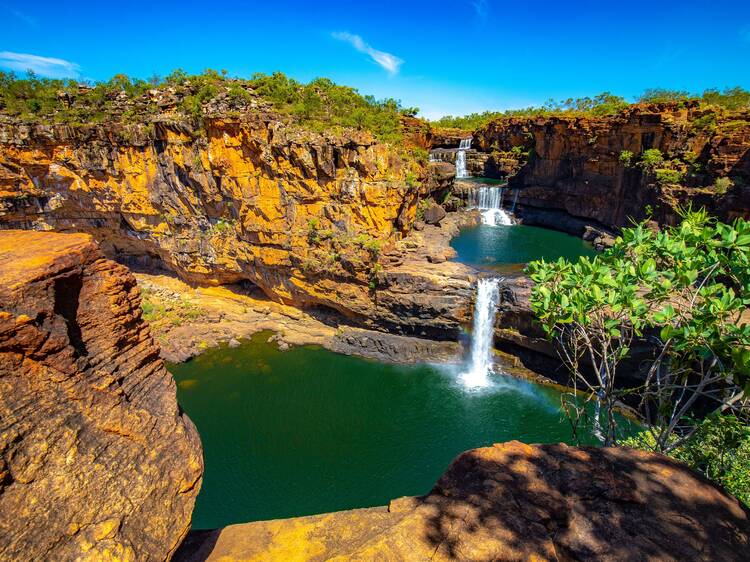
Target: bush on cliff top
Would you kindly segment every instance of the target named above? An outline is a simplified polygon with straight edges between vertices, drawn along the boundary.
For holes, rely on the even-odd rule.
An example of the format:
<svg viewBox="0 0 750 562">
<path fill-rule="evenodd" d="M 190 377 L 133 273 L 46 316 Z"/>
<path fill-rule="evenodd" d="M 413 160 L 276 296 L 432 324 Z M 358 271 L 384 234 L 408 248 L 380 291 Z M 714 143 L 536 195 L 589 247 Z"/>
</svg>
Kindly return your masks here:
<svg viewBox="0 0 750 562">
<path fill-rule="evenodd" d="M 306 84 L 287 77 L 283 73 L 277 72 L 271 75 L 255 74 L 249 82 L 259 95 L 270 102 L 278 111 L 292 115 L 309 128 L 320 131 L 332 126 L 347 127 L 371 131 L 385 141 L 398 141 L 400 137 L 400 115 L 415 115 L 419 109 L 402 107 L 399 101 L 394 99 L 377 100 L 372 96 L 363 96 L 354 88 L 338 85 L 326 78 L 317 78 Z"/>
<path fill-rule="evenodd" d="M 434 126 L 457 128 L 473 131 L 496 119 L 504 117 L 523 117 L 565 115 L 598 116 L 617 114 L 631 105 L 625 98 L 604 92 L 593 97 L 571 98 L 560 100 L 549 99 L 543 105 L 502 111 L 488 111 L 460 116 L 448 115 L 432 122 Z M 648 89 L 635 99 L 635 103 L 666 103 L 683 102 L 693 100 L 707 106 L 717 106 L 732 111 L 750 109 L 750 92 L 739 87 L 727 88 L 722 92 L 717 89 L 706 89 L 701 96 L 687 92 L 657 88 Z"/>
<path fill-rule="evenodd" d="M 170 111 L 191 118 L 200 118 L 209 103 L 220 98 L 230 110 L 248 109 L 257 96 L 281 113 L 288 115 L 298 124 L 317 132 L 336 127 L 351 127 L 372 132 L 382 140 L 397 142 L 400 138 L 400 116 L 415 114 L 419 109 L 402 107 L 399 101 L 392 99 L 378 100 L 371 96 L 363 96 L 356 89 L 338 85 L 325 78 L 318 78 L 304 85 L 278 72 L 271 75 L 256 74 L 250 80 L 228 79 L 226 71 L 207 70 L 197 75 L 190 75 L 179 69 L 162 79 L 156 75 L 147 81 L 118 74 L 109 80 L 91 84 L 39 77 L 30 72 L 24 79 L 13 73 L 0 72 L 0 112 L 29 121 L 56 122 L 76 125 L 109 121 L 129 123 L 142 121 L 153 115 Z"/>
</svg>

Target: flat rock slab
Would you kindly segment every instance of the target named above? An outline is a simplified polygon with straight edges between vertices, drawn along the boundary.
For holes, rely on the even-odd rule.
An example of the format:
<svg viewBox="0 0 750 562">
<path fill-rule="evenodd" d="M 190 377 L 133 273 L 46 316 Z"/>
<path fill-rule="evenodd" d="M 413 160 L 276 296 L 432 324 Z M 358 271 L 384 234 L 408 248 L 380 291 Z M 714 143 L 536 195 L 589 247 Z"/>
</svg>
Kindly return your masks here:
<svg viewBox="0 0 750 562">
<path fill-rule="evenodd" d="M 683 561 L 747 561 L 750 532 L 748 516 L 738 502 L 680 463 L 660 455 L 620 448 L 577 448 L 564 445 L 528 445 L 515 441 L 464 452 L 455 460 L 426 497 L 395 499 L 388 508 L 362 509 L 315 516 L 251 523 L 191 534 L 175 557 L 182 562 L 230 560 L 297 561 L 347 560 L 421 561 L 426 560 L 502 561 L 551 560 L 630 561 L 638 560 Z"/>
</svg>

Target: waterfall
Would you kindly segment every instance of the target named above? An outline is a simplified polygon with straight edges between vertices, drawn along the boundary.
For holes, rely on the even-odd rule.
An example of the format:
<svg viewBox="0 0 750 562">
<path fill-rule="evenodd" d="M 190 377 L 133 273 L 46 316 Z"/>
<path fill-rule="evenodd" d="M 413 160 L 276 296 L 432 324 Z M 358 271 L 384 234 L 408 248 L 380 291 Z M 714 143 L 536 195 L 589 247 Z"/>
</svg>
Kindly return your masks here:
<svg viewBox="0 0 750 562">
<path fill-rule="evenodd" d="M 470 361 L 468 370 L 460 375 L 462 383 L 468 388 L 478 388 L 487 386 L 490 382 L 489 375 L 493 371 L 492 351 L 496 310 L 499 299 L 499 286 L 500 278 L 479 278 L 477 284 L 477 291 L 474 314 Z"/>
<path fill-rule="evenodd" d="M 458 179 L 470 177 L 466 169 L 466 150 L 471 147 L 472 139 L 468 138 L 469 139 L 461 139 L 458 150 L 456 154 L 455 165 L 456 173 L 455 177 Z"/>
<path fill-rule="evenodd" d="M 503 188 L 495 187 L 481 186 L 483 187 L 472 188 L 468 194 L 467 201 L 469 207 L 478 209 L 481 213 L 482 217 L 482 223 L 490 226 L 507 225 L 512 225 L 513 222 L 509 214 L 502 208 L 503 196 Z"/>
<path fill-rule="evenodd" d="M 511 210 L 511 213 L 514 213 L 515 211 L 516 206 L 518 198 L 519 192 L 518 188 L 517 190 L 516 188 L 514 199 Z"/>
</svg>

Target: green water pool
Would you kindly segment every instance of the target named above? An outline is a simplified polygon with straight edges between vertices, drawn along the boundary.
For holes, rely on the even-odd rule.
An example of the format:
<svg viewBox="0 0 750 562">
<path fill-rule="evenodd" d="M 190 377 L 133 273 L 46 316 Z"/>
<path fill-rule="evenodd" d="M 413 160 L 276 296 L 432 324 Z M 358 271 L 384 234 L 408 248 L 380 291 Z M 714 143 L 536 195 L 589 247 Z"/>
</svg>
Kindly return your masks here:
<svg viewBox="0 0 750 562">
<path fill-rule="evenodd" d="M 283 352 L 267 342 L 270 333 L 260 333 L 238 348 L 216 347 L 187 363 L 168 366 L 178 382 L 178 401 L 199 429 L 204 449 L 205 475 L 193 518 L 193 528 L 214 528 L 233 523 L 295 516 L 385 504 L 394 497 L 427 493 L 458 452 L 516 438 L 528 443 L 571 441 L 571 429 L 560 413 L 560 393 L 556 389 L 494 374 L 492 386 L 478 391 L 466 390 L 459 382 L 458 367 L 421 365 L 415 366 L 391 365 L 337 354 L 315 347 L 299 347 Z M 589 433 L 583 440 L 594 443 Z"/>
<path fill-rule="evenodd" d="M 596 255 L 593 246 L 577 237 L 561 232 L 543 228 L 523 225 L 501 226 L 481 225 L 464 229 L 451 241 L 451 245 L 457 252 L 457 260 L 477 268 L 493 270 L 498 272 L 513 271 L 520 271 L 526 263 L 538 259 L 556 260 L 560 257 L 571 259 L 584 255 Z"/>
</svg>

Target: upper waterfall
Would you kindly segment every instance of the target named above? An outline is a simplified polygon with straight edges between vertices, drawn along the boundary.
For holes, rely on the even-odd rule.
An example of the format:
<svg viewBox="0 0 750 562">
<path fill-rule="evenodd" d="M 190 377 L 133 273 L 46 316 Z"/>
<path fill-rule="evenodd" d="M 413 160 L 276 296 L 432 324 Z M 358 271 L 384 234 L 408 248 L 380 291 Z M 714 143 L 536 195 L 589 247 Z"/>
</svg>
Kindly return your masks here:
<svg viewBox="0 0 750 562">
<path fill-rule="evenodd" d="M 468 202 L 470 207 L 476 208 L 481 212 L 482 218 L 482 223 L 490 226 L 507 225 L 512 225 L 513 221 L 511 217 L 502 207 L 504 190 L 498 187 L 480 186 L 482 187 L 472 188 L 469 193 Z"/>
<path fill-rule="evenodd" d="M 455 165 L 456 173 L 455 178 L 460 179 L 469 177 L 466 167 L 466 152 L 471 146 L 472 138 L 468 138 L 466 139 L 461 139 L 458 150 L 456 154 Z"/>
</svg>

